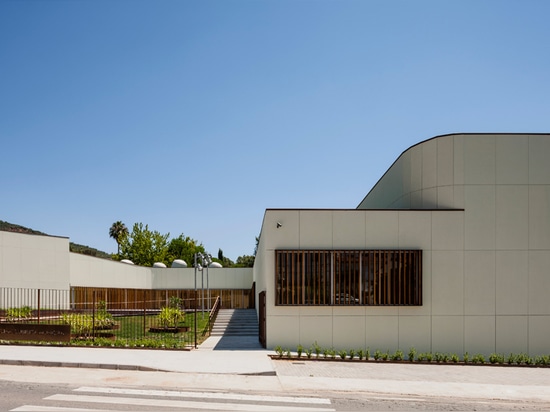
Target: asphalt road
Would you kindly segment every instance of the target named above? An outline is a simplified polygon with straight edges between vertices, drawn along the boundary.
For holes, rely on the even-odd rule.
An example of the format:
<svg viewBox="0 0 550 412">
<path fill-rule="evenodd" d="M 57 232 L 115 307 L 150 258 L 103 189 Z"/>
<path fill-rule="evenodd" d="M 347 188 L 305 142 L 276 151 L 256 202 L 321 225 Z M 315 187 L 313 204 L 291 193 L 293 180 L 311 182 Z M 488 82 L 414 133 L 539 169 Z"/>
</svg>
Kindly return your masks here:
<svg viewBox="0 0 550 412">
<path fill-rule="evenodd" d="M 57 368 L 0 365 L 0 411 L 54 411 L 89 410 L 134 411 L 215 410 L 269 412 L 300 411 L 304 412 L 355 411 L 519 411 L 550 410 L 550 402 L 462 398 L 458 392 L 456 397 L 402 395 L 353 391 L 328 391 L 322 387 L 280 392 L 269 388 L 277 377 L 265 377 L 219 376 L 220 380 L 232 380 L 238 384 L 229 389 L 210 388 L 206 379 L 202 388 L 200 373 L 191 377 L 181 373 L 101 370 L 95 369 Z M 254 379 L 255 385 L 246 385 L 249 379 Z M 258 384 L 258 380 L 264 380 L 266 385 Z"/>
</svg>

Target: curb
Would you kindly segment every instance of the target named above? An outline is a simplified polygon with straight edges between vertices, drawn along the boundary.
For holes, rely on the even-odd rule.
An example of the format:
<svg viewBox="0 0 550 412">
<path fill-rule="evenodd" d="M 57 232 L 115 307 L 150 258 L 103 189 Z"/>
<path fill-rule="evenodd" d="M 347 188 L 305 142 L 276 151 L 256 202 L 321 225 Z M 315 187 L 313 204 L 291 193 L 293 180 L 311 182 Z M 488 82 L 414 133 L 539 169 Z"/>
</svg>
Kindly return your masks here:
<svg viewBox="0 0 550 412">
<path fill-rule="evenodd" d="M 169 372 L 169 371 L 161 369 L 134 365 L 104 364 L 84 363 L 64 362 L 44 361 L 22 360 L 4 360 L 0 359 L 0 365 L 23 366 L 57 367 L 80 368 L 106 369 L 113 370 L 140 371 Z"/>
</svg>

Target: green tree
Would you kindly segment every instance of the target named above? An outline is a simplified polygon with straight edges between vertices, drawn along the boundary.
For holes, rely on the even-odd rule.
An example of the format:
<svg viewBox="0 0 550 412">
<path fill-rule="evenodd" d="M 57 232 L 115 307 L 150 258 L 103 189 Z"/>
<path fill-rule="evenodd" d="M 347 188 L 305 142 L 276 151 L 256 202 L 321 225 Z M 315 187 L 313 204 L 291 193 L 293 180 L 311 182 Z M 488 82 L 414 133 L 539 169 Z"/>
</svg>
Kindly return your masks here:
<svg viewBox="0 0 550 412">
<path fill-rule="evenodd" d="M 150 231 L 147 224 L 144 228 L 143 223 L 136 223 L 133 227 L 132 232 L 123 238 L 120 245 L 119 259 L 130 259 L 134 264 L 145 266 L 151 266 L 156 262 L 162 262 L 167 264 L 169 260 L 168 252 L 169 252 L 168 240 L 169 234 L 162 234 L 157 231 Z"/>
<path fill-rule="evenodd" d="M 128 236 L 128 230 L 124 223 L 121 221 L 115 221 L 117 222 L 113 223 L 109 230 L 109 236 L 114 239 L 117 243 L 117 253 L 120 254 L 120 245 L 124 237 Z"/>
<path fill-rule="evenodd" d="M 235 267 L 252 267 L 254 266 L 255 256 L 245 255 L 238 257 L 235 264 Z"/>
<path fill-rule="evenodd" d="M 167 258 L 168 261 L 171 262 L 175 259 L 182 259 L 186 262 L 189 267 L 193 266 L 194 262 L 194 255 L 197 253 L 206 253 L 204 246 L 197 241 L 183 234 L 182 233 L 179 237 L 171 239 L 168 245 Z M 168 262 L 166 262 L 168 266 Z"/>
</svg>

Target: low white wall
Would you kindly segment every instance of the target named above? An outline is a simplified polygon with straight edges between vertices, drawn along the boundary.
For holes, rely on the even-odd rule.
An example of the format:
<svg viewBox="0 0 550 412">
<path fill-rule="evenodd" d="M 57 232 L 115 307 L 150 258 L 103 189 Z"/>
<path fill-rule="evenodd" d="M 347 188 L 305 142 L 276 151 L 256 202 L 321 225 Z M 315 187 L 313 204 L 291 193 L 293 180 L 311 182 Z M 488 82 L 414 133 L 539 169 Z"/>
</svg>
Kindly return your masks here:
<svg viewBox="0 0 550 412">
<path fill-rule="evenodd" d="M 78 254 L 70 253 L 70 282 L 71 286 L 146 289 L 195 289 L 195 268 L 153 268 L 127 264 Z M 209 268 L 196 272 L 197 287 L 201 288 L 203 282 L 206 289 L 208 280 L 209 289 L 248 289 L 252 287 L 253 279 L 253 273 L 252 268 Z"/>
<path fill-rule="evenodd" d="M 69 239 L 60 237 L 33 235 L 0 231 L 0 287 L 15 288 L 50 289 L 69 289 L 70 268 L 69 255 Z"/>
</svg>

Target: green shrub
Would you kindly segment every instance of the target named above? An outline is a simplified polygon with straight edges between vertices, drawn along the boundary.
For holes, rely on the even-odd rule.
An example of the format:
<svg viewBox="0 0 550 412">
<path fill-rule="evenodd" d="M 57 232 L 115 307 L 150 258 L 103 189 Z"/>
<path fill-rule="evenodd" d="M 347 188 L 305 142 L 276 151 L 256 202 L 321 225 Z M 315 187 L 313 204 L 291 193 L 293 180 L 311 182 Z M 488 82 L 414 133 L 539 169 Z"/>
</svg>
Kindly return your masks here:
<svg viewBox="0 0 550 412">
<path fill-rule="evenodd" d="M 396 351 L 391 357 L 392 360 L 395 361 L 402 361 L 404 358 L 404 353 L 400 350 L 396 350 Z"/>
<path fill-rule="evenodd" d="M 300 343 L 297 347 L 297 354 L 298 358 L 301 358 L 303 350 L 305 349 L 303 347 Z"/>
<path fill-rule="evenodd" d="M 478 363 L 483 364 L 485 363 L 485 359 L 484 355 L 480 354 L 475 354 L 472 358 L 472 363 L 476 364 Z"/>
<path fill-rule="evenodd" d="M 283 348 L 279 345 L 277 345 L 274 349 L 274 350 L 280 358 L 282 358 L 284 353 L 284 352 Z"/>
<path fill-rule="evenodd" d="M 546 366 L 550 365 L 550 356 L 548 355 L 540 355 L 542 356 L 537 356 L 534 361 L 534 364 L 540 366 Z"/>
<path fill-rule="evenodd" d="M 450 355 L 450 358 L 451 362 L 456 363 L 460 362 L 459 361 L 459 357 L 458 355 L 453 353 L 453 354 Z"/>
<path fill-rule="evenodd" d="M 469 353 L 467 352 L 465 352 L 463 356 L 463 361 L 465 364 L 469 363 L 470 359 Z"/>
<path fill-rule="evenodd" d="M 320 344 L 319 346 L 316 340 L 315 343 L 313 345 L 313 349 L 315 353 L 317 358 L 319 358 L 319 356 L 322 351 Z"/>
<path fill-rule="evenodd" d="M 338 353 L 341 359 L 346 359 L 347 355 L 347 351 L 345 350 L 340 350 Z"/>
<path fill-rule="evenodd" d="M 355 356 L 356 353 L 354 349 L 351 349 L 347 352 L 349 352 L 349 356 L 350 360 L 353 360 Z"/>
<path fill-rule="evenodd" d="M 408 354 L 408 358 L 409 362 L 413 362 L 414 361 L 417 354 L 417 352 L 415 348 L 413 347 L 412 346 L 409 350 Z"/>
<path fill-rule="evenodd" d="M 311 358 L 313 351 L 313 349 L 311 348 L 309 348 L 305 350 L 306 356 L 309 360 Z"/>
<path fill-rule="evenodd" d="M 29 319 L 32 315 L 32 311 L 31 307 L 27 306 L 23 306 L 23 307 L 14 308 L 10 308 L 6 310 L 6 320 L 9 322 L 20 321 Z"/>
<path fill-rule="evenodd" d="M 67 324 L 71 326 L 71 333 L 80 336 L 85 336 L 91 334 L 93 327 L 93 320 L 92 316 L 84 314 L 72 313 L 64 313 L 62 316 L 62 323 Z"/>
<path fill-rule="evenodd" d="M 517 355 L 510 353 L 506 360 L 509 365 L 517 363 Z"/>
<path fill-rule="evenodd" d="M 358 359 L 361 360 L 365 357 L 365 351 L 363 349 L 359 349 L 357 352 Z"/>
<path fill-rule="evenodd" d="M 382 357 L 382 352 L 378 349 L 376 349 L 373 355 L 374 360 L 377 361 L 381 359 Z"/>
<path fill-rule="evenodd" d="M 489 362 L 492 364 L 504 364 L 505 362 L 505 356 L 502 354 L 495 353 L 491 353 L 489 357 Z"/>
<path fill-rule="evenodd" d="M 185 313 L 181 309 L 173 307 L 163 307 L 160 312 L 158 316 L 158 320 L 162 327 L 167 328 L 177 328 L 182 320 L 185 318 Z"/>
<path fill-rule="evenodd" d="M 516 356 L 516 363 L 519 364 L 530 364 L 530 358 L 528 355 L 524 353 L 521 353 Z"/>
</svg>

